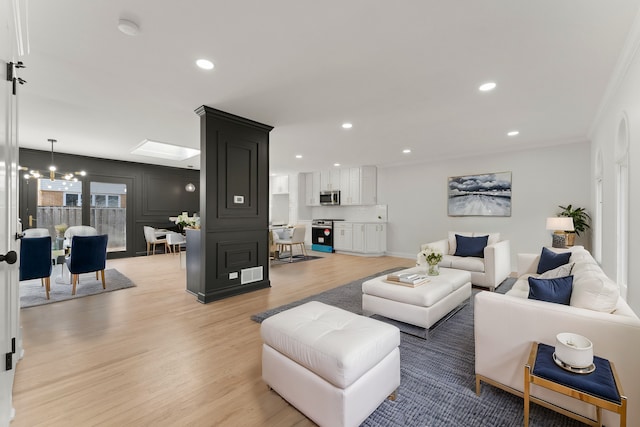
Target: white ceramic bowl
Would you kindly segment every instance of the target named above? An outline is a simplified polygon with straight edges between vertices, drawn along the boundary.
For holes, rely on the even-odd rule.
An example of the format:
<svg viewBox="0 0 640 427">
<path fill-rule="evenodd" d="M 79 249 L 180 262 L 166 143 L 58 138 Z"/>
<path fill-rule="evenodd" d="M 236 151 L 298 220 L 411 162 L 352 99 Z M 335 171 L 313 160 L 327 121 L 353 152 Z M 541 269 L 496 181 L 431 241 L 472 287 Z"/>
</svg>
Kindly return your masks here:
<svg viewBox="0 0 640 427">
<path fill-rule="evenodd" d="M 559 333 L 556 337 L 556 344 L 555 351 L 556 357 L 566 364 L 576 368 L 585 368 L 590 366 L 593 362 L 593 346 L 591 341 L 585 337 L 574 333 Z"/>
</svg>

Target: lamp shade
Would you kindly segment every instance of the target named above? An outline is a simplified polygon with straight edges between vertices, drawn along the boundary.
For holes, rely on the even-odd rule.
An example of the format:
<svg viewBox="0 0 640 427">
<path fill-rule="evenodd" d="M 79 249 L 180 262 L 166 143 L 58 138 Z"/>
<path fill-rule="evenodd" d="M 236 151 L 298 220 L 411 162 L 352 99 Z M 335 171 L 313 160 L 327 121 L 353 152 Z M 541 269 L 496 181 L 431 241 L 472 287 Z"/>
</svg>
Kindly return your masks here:
<svg viewBox="0 0 640 427">
<path fill-rule="evenodd" d="M 546 229 L 549 230 L 573 231 L 574 229 L 573 219 L 569 217 L 549 217 L 546 221 Z"/>
</svg>

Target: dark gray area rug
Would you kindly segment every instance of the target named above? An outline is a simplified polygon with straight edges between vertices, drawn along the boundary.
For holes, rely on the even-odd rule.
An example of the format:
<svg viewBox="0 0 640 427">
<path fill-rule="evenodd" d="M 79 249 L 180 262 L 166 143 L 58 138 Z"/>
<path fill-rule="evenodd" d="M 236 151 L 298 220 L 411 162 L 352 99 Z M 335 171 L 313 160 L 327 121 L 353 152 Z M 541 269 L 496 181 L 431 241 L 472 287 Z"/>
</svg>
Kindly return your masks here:
<svg viewBox="0 0 640 427">
<path fill-rule="evenodd" d="M 509 427 L 523 425 L 523 399 L 483 383 L 480 397 L 475 394 L 473 304 L 473 295 L 472 299 L 454 315 L 431 331 L 427 340 L 408 333 L 401 334 L 400 354 L 401 360 L 401 383 L 396 401 L 385 400 L 378 408 L 362 425 L 390 427 L 410 426 L 431 427 L 448 426 Z M 252 316 L 253 321 L 260 322 L 272 315 L 303 303 L 313 300 L 336 306 L 355 313 L 362 314 L 361 297 L 361 283 L 369 279 L 398 269 L 392 269 L 369 276 L 328 291 Z M 576 427 L 584 424 L 540 406 L 532 404 L 530 416 L 530 427 Z M 509 278 L 496 290 L 501 293 L 507 292 L 516 280 Z M 474 296 L 480 290 L 473 289 Z M 404 333 L 407 328 L 400 328 Z"/>
<path fill-rule="evenodd" d="M 80 281 L 76 287 L 76 296 L 71 295 L 72 290 L 72 286 L 69 280 L 69 275 L 67 270 L 65 273 L 65 279 L 64 283 L 57 283 L 56 280 L 57 275 L 55 271 L 52 275 L 50 282 L 50 300 L 46 299 L 45 289 L 41 284 L 40 279 L 29 280 L 20 282 L 19 286 L 20 296 L 20 307 L 24 308 L 68 300 L 137 286 L 131 280 L 115 269 L 107 269 L 105 272 L 105 279 L 106 289 L 103 289 L 101 280 L 95 280 L 95 273 L 80 274 Z"/>
</svg>

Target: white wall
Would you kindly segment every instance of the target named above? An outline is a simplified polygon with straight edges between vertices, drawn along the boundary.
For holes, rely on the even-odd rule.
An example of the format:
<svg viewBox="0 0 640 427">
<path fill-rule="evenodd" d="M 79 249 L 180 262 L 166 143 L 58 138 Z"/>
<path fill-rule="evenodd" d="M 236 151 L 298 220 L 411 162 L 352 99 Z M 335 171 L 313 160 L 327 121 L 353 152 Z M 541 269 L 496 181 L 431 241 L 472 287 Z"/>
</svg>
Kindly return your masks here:
<svg viewBox="0 0 640 427">
<path fill-rule="evenodd" d="M 592 165 L 591 186 L 593 191 L 595 179 L 595 156 L 598 151 L 602 152 L 603 164 L 603 188 L 602 221 L 603 225 L 602 242 L 602 267 L 610 278 L 616 280 L 617 251 L 617 235 L 616 224 L 617 218 L 616 199 L 615 148 L 619 125 L 624 113 L 628 119 L 629 139 L 629 184 L 630 189 L 629 210 L 629 220 L 630 226 L 628 231 L 629 251 L 629 260 L 627 301 L 636 313 L 640 313 L 640 265 L 637 261 L 640 257 L 640 229 L 636 222 L 640 215 L 640 168 L 638 164 L 640 155 L 640 25 L 637 18 L 621 61 L 616 79 L 612 81 L 610 92 L 604 109 L 595 125 L 591 135 L 592 145 Z"/>
<path fill-rule="evenodd" d="M 421 244 L 445 238 L 449 230 L 456 231 L 500 232 L 504 238 L 511 240 L 512 268 L 515 272 L 516 254 L 520 252 L 539 252 L 543 246 L 551 246 L 551 232 L 545 229 L 546 218 L 557 214 L 560 210 L 557 206 L 569 204 L 590 208 L 590 145 L 586 142 L 576 143 L 525 151 L 513 152 L 415 165 L 389 168 L 378 168 L 378 202 L 388 205 L 388 221 L 387 254 L 414 258 Z M 466 175 L 510 171 L 512 175 L 512 217 L 449 217 L 447 211 L 447 183 L 450 176 Z M 575 242 L 588 247 L 588 236 L 584 236 Z"/>
</svg>

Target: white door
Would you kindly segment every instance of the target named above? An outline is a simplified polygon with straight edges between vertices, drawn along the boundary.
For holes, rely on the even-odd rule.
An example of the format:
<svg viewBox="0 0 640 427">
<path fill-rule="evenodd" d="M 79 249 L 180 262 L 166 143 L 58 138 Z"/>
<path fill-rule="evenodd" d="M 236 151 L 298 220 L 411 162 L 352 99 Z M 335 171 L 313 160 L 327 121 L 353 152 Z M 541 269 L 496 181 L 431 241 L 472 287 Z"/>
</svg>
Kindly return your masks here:
<svg viewBox="0 0 640 427">
<path fill-rule="evenodd" d="M 17 96 L 13 94 L 13 82 L 7 81 L 8 63 L 15 62 L 16 53 L 15 33 L 13 25 L 14 10 L 9 0 L 0 0 L 0 151 L 0 253 L 2 261 L 0 261 L 0 426 L 7 426 L 14 415 L 12 405 L 12 389 L 17 359 L 21 356 L 22 352 L 19 330 L 18 264 L 15 260 L 19 251 L 19 245 L 14 238 L 18 227 L 17 218 L 18 207 L 17 203 L 18 155 L 17 130 Z"/>
</svg>

